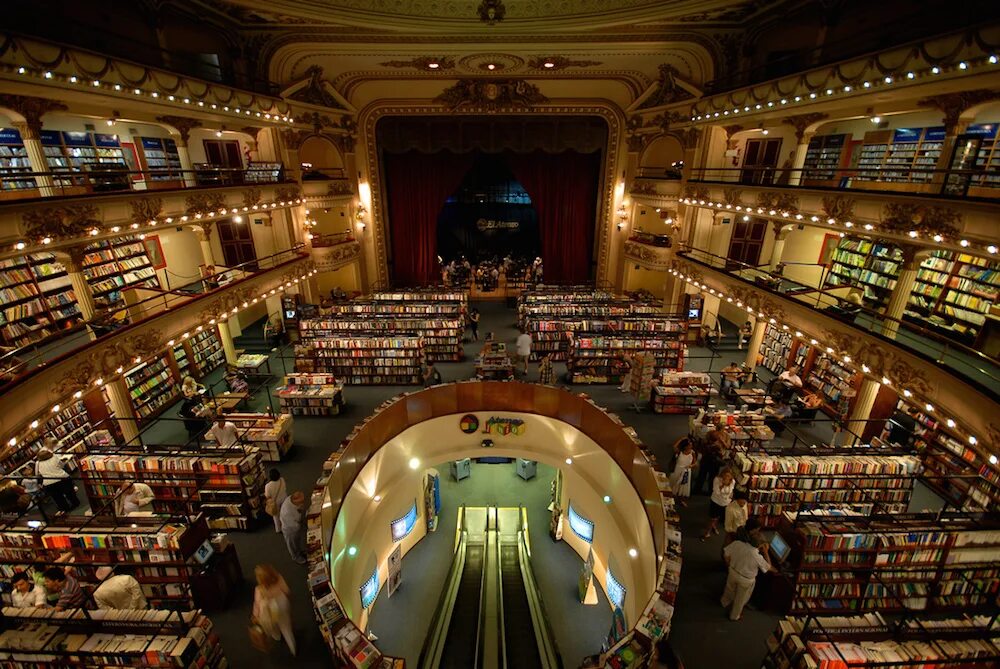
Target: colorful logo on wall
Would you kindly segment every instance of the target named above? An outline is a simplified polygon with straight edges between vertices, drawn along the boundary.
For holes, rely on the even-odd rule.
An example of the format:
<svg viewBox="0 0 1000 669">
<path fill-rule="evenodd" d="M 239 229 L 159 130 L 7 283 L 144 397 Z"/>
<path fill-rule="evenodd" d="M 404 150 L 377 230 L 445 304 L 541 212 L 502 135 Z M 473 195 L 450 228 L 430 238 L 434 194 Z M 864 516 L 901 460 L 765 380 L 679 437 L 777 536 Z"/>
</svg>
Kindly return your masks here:
<svg viewBox="0 0 1000 669">
<path fill-rule="evenodd" d="M 509 418 L 491 417 L 486 422 L 481 432 L 483 434 L 512 435 L 518 436 L 523 434 L 526 426 L 523 420 Z"/>
<path fill-rule="evenodd" d="M 474 414 L 465 414 L 460 420 L 460 428 L 463 433 L 468 434 L 473 434 L 479 429 L 479 420 Z"/>
</svg>

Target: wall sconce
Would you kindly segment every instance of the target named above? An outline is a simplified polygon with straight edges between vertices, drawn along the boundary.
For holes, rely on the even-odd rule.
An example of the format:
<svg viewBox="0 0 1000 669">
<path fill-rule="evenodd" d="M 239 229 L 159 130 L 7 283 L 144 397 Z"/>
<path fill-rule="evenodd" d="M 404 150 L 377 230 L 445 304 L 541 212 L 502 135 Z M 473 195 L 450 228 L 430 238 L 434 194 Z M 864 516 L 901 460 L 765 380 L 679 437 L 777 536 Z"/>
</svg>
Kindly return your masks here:
<svg viewBox="0 0 1000 669">
<path fill-rule="evenodd" d="M 616 226 L 618 231 L 622 231 L 627 223 L 628 217 L 628 213 L 624 201 L 616 211 L 616 215 L 618 219 L 617 226 Z"/>
</svg>

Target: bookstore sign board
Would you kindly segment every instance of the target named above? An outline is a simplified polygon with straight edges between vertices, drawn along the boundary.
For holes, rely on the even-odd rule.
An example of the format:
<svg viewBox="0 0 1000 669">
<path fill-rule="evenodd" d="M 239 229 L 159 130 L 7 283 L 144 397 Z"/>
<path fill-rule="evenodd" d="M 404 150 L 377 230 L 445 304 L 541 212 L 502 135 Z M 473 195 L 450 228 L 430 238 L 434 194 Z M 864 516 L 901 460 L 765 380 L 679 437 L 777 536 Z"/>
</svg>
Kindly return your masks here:
<svg viewBox="0 0 1000 669">
<path fill-rule="evenodd" d="M 503 436 L 521 436 L 525 433 L 526 425 L 524 421 L 520 419 L 501 417 L 491 417 L 482 422 L 475 414 L 466 414 L 460 419 L 459 424 L 460 429 L 463 433 L 472 435 L 476 433 Z"/>
</svg>

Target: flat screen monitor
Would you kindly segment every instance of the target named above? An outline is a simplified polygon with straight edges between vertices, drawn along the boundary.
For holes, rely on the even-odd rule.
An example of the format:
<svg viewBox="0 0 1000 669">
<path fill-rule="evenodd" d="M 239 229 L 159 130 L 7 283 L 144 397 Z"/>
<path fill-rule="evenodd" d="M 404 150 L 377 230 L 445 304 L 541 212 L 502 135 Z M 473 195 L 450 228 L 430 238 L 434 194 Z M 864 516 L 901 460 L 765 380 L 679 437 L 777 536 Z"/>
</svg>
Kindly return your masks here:
<svg viewBox="0 0 1000 669">
<path fill-rule="evenodd" d="M 770 549 L 775 558 L 779 563 L 784 562 L 787 558 L 791 550 L 789 545 L 777 531 L 771 538 L 769 544 Z"/>
<path fill-rule="evenodd" d="M 193 555 L 194 559 L 200 564 L 205 564 L 211 557 L 214 553 L 214 548 L 209 540 L 205 540 L 198 548 Z"/>
<path fill-rule="evenodd" d="M 693 308 L 688 310 L 689 319 L 694 320 L 698 320 L 700 317 L 700 309 L 696 308 Z"/>
</svg>

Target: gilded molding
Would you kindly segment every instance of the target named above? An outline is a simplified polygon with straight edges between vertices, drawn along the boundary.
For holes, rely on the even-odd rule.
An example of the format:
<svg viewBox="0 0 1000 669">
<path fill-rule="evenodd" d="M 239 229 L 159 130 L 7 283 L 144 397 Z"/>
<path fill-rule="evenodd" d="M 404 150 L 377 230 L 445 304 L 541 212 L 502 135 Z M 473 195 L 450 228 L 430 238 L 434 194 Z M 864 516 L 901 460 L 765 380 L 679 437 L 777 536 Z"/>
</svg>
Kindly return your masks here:
<svg viewBox="0 0 1000 669">
<path fill-rule="evenodd" d="M 298 186 L 285 186 L 277 188 L 275 199 L 282 201 L 292 201 L 301 198 L 301 192 Z"/>
<path fill-rule="evenodd" d="M 787 117 L 781 119 L 781 123 L 792 126 L 795 130 L 795 136 L 798 143 L 802 142 L 808 127 L 828 118 L 828 114 L 824 113 L 807 113 L 803 114 Z"/>
<path fill-rule="evenodd" d="M 981 89 L 976 89 L 927 97 L 918 101 L 919 106 L 936 108 L 942 112 L 946 134 L 953 135 L 959 123 L 961 115 L 974 106 L 995 100 L 1000 99 L 1000 91 Z"/>
<path fill-rule="evenodd" d="M 765 319 L 773 319 L 782 323 L 787 317 L 783 306 L 780 301 L 774 298 L 767 292 L 758 290 L 741 283 L 728 283 L 725 290 L 727 297 L 732 297 L 734 301 L 742 302 L 743 308 L 753 309 L 753 315 L 759 318 L 761 313 Z"/>
<path fill-rule="evenodd" d="M 822 210 L 827 217 L 842 221 L 848 221 L 854 218 L 855 199 L 842 195 L 836 195 L 834 196 L 824 196 L 822 199 Z"/>
<path fill-rule="evenodd" d="M 22 139 L 38 139 L 43 124 L 41 116 L 54 111 L 67 111 L 69 107 L 59 102 L 44 98 L 7 94 L 0 94 L 0 107 L 4 107 L 12 110 L 24 117 L 25 135 Z"/>
<path fill-rule="evenodd" d="M 586 68 L 601 65 L 602 61 L 588 60 L 577 60 L 561 56 L 553 56 L 549 57 L 540 57 L 532 58 L 527 61 L 527 67 L 538 70 L 549 71 L 557 71 L 566 69 L 572 67 Z M 546 66 L 548 62 L 552 66 Z"/>
<path fill-rule="evenodd" d="M 83 353 L 74 356 L 73 363 L 52 385 L 51 392 L 61 397 L 78 391 L 90 388 L 94 379 L 101 378 L 109 379 L 119 374 L 118 369 L 132 367 L 136 358 L 147 359 L 163 349 L 165 345 L 165 337 L 160 329 L 148 329 L 135 334 L 128 334 L 114 339 L 104 344 L 97 344 Z"/>
<path fill-rule="evenodd" d="M 779 212 L 788 212 L 795 213 L 799 211 L 799 201 L 798 196 L 786 192 L 774 191 L 758 192 L 756 200 L 756 206 L 768 210 L 773 210 Z"/>
<path fill-rule="evenodd" d="M 423 56 L 407 60 L 393 60 L 380 62 L 379 65 L 385 67 L 399 69 L 403 69 L 410 68 L 420 70 L 431 70 L 430 65 L 434 64 L 438 65 L 431 71 L 447 71 L 455 69 L 456 65 L 454 58 L 450 56 L 432 57 L 434 56 Z"/>
<path fill-rule="evenodd" d="M 193 129 L 202 127 L 202 122 L 197 119 L 173 115 L 156 116 L 157 120 L 174 128 L 178 131 L 182 144 L 186 147 L 190 133 Z"/>
<path fill-rule="evenodd" d="M 342 105 L 326 88 L 332 88 L 332 84 L 323 78 L 324 69 L 317 65 L 312 65 L 306 69 L 306 84 L 286 96 L 290 100 L 336 109 L 343 109 Z"/>
<path fill-rule="evenodd" d="M 205 214 L 226 209 L 225 197 L 217 193 L 197 193 L 185 197 L 185 213 L 188 215 Z"/>
<path fill-rule="evenodd" d="M 335 180 L 327 184 L 326 196 L 333 196 L 354 195 L 354 189 L 351 183 L 347 180 Z"/>
<path fill-rule="evenodd" d="M 633 240 L 627 240 L 624 244 L 624 255 L 631 260 L 645 265 L 653 269 L 661 270 L 667 268 L 670 263 L 670 256 L 669 249 L 661 247 L 652 247 Z"/>
<path fill-rule="evenodd" d="M 75 204 L 65 206 L 37 208 L 25 212 L 22 217 L 22 221 L 25 235 L 34 238 L 42 238 L 61 239 L 84 236 L 92 229 L 101 227 L 100 211 L 97 206 L 86 204 Z"/>
<path fill-rule="evenodd" d="M 475 111 L 493 113 L 504 111 L 524 111 L 542 103 L 548 102 L 548 98 L 543 95 L 536 86 L 522 79 L 460 79 L 456 84 L 446 89 L 432 101 L 443 105 L 450 111 Z"/>
<path fill-rule="evenodd" d="M 160 197 L 145 197 L 141 198 L 131 199 L 128 202 L 130 212 L 129 220 L 140 225 L 146 225 L 149 221 L 156 220 L 160 217 L 163 212 L 163 199 Z"/>
<path fill-rule="evenodd" d="M 911 230 L 925 236 L 933 236 L 937 235 L 949 239 L 953 239 L 959 234 L 962 221 L 962 214 L 958 211 L 944 206 L 903 203 L 887 203 L 883 208 L 879 218 L 883 231 L 898 234 L 908 234 Z"/>
<path fill-rule="evenodd" d="M 260 189 L 251 187 L 252 188 L 245 189 L 242 193 L 242 201 L 244 207 L 252 207 L 259 204 L 262 200 L 262 194 Z"/>
</svg>

